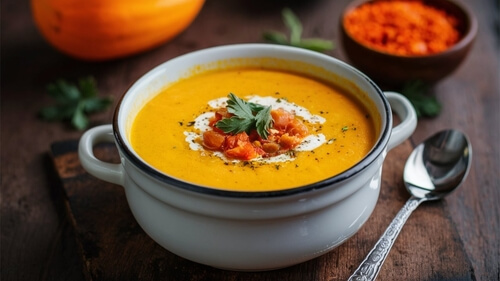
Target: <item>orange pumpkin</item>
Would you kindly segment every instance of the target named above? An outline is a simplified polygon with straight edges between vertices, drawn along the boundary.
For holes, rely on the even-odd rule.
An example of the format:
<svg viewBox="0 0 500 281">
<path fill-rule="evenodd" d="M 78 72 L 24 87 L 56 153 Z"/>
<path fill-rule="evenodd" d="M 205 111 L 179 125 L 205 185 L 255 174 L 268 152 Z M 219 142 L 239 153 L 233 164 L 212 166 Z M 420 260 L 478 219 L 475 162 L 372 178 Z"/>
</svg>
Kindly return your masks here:
<svg viewBox="0 0 500 281">
<path fill-rule="evenodd" d="M 31 0 L 31 4 L 34 21 L 45 38 L 57 49 L 71 56 L 85 60 L 106 60 L 122 57 L 151 49 L 171 39 L 189 26 L 203 6 L 205 0 L 67 0 Z"/>
</svg>

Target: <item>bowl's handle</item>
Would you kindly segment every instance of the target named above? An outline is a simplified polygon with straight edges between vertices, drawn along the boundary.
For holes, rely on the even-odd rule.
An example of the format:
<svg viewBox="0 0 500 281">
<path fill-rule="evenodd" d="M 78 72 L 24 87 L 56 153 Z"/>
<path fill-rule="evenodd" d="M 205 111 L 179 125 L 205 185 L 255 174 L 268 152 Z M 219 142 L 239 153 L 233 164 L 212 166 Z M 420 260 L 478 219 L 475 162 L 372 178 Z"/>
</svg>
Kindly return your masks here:
<svg viewBox="0 0 500 281">
<path fill-rule="evenodd" d="M 78 152 L 80 161 L 85 170 L 94 176 L 102 180 L 123 186 L 123 179 L 124 172 L 121 164 L 115 164 L 104 162 L 96 158 L 93 151 L 94 146 L 99 143 L 114 143 L 114 139 L 112 125 L 101 125 L 88 130 L 84 133 L 79 142 Z"/>
<path fill-rule="evenodd" d="M 398 115 L 401 120 L 401 123 L 394 127 L 391 134 L 388 144 L 388 150 L 390 150 L 396 146 L 400 144 L 407 139 L 412 135 L 417 125 L 417 116 L 414 108 L 408 99 L 402 95 L 398 93 L 394 92 L 384 92 L 390 104 L 393 111 Z"/>
</svg>

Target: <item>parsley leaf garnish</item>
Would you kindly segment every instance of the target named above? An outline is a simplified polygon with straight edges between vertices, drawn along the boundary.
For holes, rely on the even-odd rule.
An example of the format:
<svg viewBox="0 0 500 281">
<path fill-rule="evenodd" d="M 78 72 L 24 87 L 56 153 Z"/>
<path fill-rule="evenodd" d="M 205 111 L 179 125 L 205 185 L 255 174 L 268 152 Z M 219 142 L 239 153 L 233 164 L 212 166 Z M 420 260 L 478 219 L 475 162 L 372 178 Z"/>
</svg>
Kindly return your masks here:
<svg viewBox="0 0 500 281">
<path fill-rule="evenodd" d="M 106 110 L 112 103 L 112 99 L 109 97 L 98 97 L 97 94 L 98 94 L 95 80 L 91 77 L 79 79 L 77 86 L 60 79 L 55 82 L 48 85 L 47 90 L 48 94 L 55 100 L 55 105 L 45 107 L 41 109 L 39 113 L 41 118 L 47 121 L 70 121 L 73 127 L 79 130 L 83 130 L 89 125 L 89 121 L 87 115 L 91 113 Z"/>
<path fill-rule="evenodd" d="M 266 106 L 244 101 L 232 93 L 228 94 L 227 109 L 229 113 L 233 114 L 233 116 L 229 118 L 225 118 L 220 120 L 216 123 L 216 127 L 227 133 L 234 134 L 245 132 L 250 133 L 250 131 L 255 129 L 260 136 L 264 139 L 267 139 L 269 129 L 272 123 L 271 106 Z"/>
<path fill-rule="evenodd" d="M 256 128 L 257 132 L 263 139 L 267 139 L 268 134 L 268 130 L 270 127 L 272 123 L 271 110 L 271 106 L 268 106 L 258 112 L 255 117 L 256 119 Z"/>
<path fill-rule="evenodd" d="M 282 10 L 282 15 L 283 21 L 290 33 L 290 39 L 283 33 L 275 31 L 268 31 L 263 33 L 263 37 L 266 41 L 277 44 L 294 46 L 301 48 L 308 49 L 320 52 L 331 50 L 335 47 L 332 41 L 318 38 L 301 38 L 303 29 L 302 25 L 298 17 L 293 13 L 291 9 L 286 8 Z"/>
</svg>

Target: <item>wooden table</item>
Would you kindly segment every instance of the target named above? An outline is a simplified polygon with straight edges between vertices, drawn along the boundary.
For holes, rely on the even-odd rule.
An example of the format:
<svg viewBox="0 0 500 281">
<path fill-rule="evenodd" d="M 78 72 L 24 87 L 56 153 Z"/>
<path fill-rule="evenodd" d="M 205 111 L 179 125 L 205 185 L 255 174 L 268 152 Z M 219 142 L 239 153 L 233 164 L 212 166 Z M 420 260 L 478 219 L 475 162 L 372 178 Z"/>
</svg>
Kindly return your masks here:
<svg viewBox="0 0 500 281">
<path fill-rule="evenodd" d="M 77 140 L 82 134 L 61 123 L 45 123 L 37 117 L 38 109 L 52 102 L 45 91 L 45 85 L 59 78 L 75 81 L 79 77 L 92 75 L 97 79 L 100 92 L 114 96 L 116 101 L 132 83 L 151 68 L 166 60 L 188 52 L 212 46 L 236 43 L 261 42 L 262 30 L 284 30 L 280 16 L 280 8 L 290 6 L 303 21 L 305 37 L 319 36 L 339 42 L 338 19 L 341 9 L 349 0 L 322 0 L 268 5 L 251 1 L 208 0 L 199 16 L 187 30 L 173 40 L 149 52 L 119 60 L 98 63 L 82 62 L 63 55 L 52 48 L 41 37 L 32 20 L 28 1 L 4 0 L 1 4 L 1 273 L 1 280 L 316 280 L 345 280 L 363 258 L 408 197 L 402 185 L 402 166 L 412 147 L 434 132 L 444 128 L 457 128 L 469 134 L 473 147 L 473 166 L 463 186 L 444 201 L 422 205 L 410 218 L 380 274 L 380 280 L 500 280 L 500 148 L 500 108 L 498 4 L 490 0 L 467 1 L 479 20 L 479 31 L 475 45 L 467 59 L 455 73 L 434 87 L 435 96 L 445 105 L 437 118 L 420 120 L 416 131 L 410 140 L 389 153 L 384 168 L 381 202 L 393 202 L 389 204 L 378 204 L 373 215 L 360 232 L 339 248 L 317 259 L 290 268 L 264 273 L 235 273 L 210 268 L 183 260 L 160 248 L 141 233 L 142 247 L 151 247 L 156 252 L 111 254 L 105 248 L 120 245 L 110 240 L 97 253 L 102 259 L 91 258 L 89 250 L 80 246 L 86 235 L 96 235 L 80 220 L 85 213 L 70 213 L 82 198 L 75 188 L 68 196 L 71 176 L 56 164 L 66 165 L 71 162 L 85 181 L 96 181 L 79 169 L 71 140 Z M 88 194 L 91 207 L 111 191 L 119 212 L 127 212 L 121 188 L 104 184 L 95 194 Z M 113 111 L 109 110 L 92 116 L 92 125 L 111 123 Z M 329 55 L 346 60 L 339 43 Z M 134 219 L 125 222 L 138 232 Z M 106 253 L 108 263 L 100 263 Z M 103 223 L 109 217 L 102 213 Z M 141 263 L 144 268 L 133 271 Z M 105 156 L 108 148 L 102 148 Z"/>
</svg>

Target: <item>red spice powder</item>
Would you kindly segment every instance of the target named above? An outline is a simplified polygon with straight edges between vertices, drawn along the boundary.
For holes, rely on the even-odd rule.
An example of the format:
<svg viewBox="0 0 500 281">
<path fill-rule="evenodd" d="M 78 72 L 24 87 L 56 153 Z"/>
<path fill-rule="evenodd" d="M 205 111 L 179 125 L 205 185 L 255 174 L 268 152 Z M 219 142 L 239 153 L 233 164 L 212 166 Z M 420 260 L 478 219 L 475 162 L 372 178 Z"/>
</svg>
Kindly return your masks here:
<svg viewBox="0 0 500 281">
<path fill-rule="evenodd" d="M 425 4 L 421 1 L 395 0 L 387 0 L 383 1 L 375 1 L 366 3 L 349 12 L 343 19 L 345 28 L 350 35 L 361 43 L 372 48 L 394 54 L 411 56 L 432 54 L 441 52 L 453 45 L 460 39 L 460 34 L 457 29 L 458 21 L 455 17 L 446 13 L 446 12 Z"/>
</svg>

